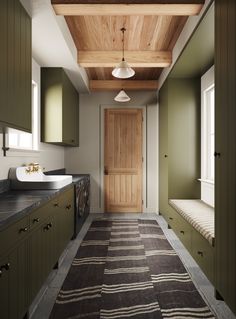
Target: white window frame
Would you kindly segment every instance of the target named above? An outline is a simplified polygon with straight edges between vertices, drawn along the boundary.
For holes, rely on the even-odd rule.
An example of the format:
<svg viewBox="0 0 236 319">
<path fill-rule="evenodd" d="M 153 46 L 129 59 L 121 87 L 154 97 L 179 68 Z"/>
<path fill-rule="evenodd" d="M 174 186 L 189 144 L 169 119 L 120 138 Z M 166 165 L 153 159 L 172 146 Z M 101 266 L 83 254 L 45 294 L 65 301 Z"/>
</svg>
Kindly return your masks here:
<svg viewBox="0 0 236 319">
<path fill-rule="evenodd" d="M 11 128 L 7 128 L 5 134 L 5 144 L 7 148 L 9 148 L 10 149 L 6 152 L 6 156 L 15 157 L 20 157 L 18 156 L 27 157 L 38 157 L 40 152 L 39 151 L 39 89 L 38 84 L 34 81 L 32 81 L 32 134 L 32 146 L 31 148 L 17 147 L 12 147 L 9 143 L 9 135 L 12 132 L 21 134 L 25 132 L 18 130 L 16 130 Z"/>
<path fill-rule="evenodd" d="M 211 120 L 212 114 L 211 109 L 209 103 L 210 103 L 209 98 L 209 94 L 213 89 L 213 92 L 215 88 L 214 83 L 207 88 L 207 89 L 202 92 L 203 96 L 203 105 L 202 109 L 203 113 L 202 114 L 203 118 L 202 120 L 203 126 L 202 131 L 203 129 L 202 148 L 203 153 L 202 155 L 203 159 L 202 163 L 203 165 L 202 170 L 202 174 L 201 178 L 207 181 L 215 183 L 214 182 L 214 172 L 212 176 L 211 170 L 212 172 L 212 167 L 214 171 L 214 157 L 212 162 L 212 158 L 214 153 L 211 148 L 211 124 L 212 118 Z M 214 113 L 213 111 L 213 115 L 214 117 Z"/>
</svg>

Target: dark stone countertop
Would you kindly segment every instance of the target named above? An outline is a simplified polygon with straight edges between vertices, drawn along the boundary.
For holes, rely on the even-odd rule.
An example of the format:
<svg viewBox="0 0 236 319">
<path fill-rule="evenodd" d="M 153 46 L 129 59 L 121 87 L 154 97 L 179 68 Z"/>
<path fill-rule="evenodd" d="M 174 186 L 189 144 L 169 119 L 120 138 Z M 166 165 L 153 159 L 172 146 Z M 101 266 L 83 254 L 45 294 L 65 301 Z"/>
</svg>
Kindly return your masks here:
<svg viewBox="0 0 236 319">
<path fill-rule="evenodd" d="M 60 189 L 48 190 L 10 190 L 1 194 L 0 195 L 0 232 L 6 228 L 12 223 L 17 221 L 31 213 L 32 210 L 40 206 L 48 201 L 52 199 L 57 195 L 61 193 L 70 188 L 72 184 L 70 184 Z"/>
<path fill-rule="evenodd" d="M 70 188 L 73 184 L 70 184 L 60 189 L 48 190 L 11 190 L 9 180 L 0 181 L 0 231 L 1 231 L 8 227 L 12 223 L 17 222 L 17 221 L 31 213 L 32 210 L 44 204 L 59 194 Z M 86 177 L 91 176 L 88 174 L 65 174 L 65 169 L 56 170 L 47 173 L 54 175 L 51 173 L 62 175 L 72 175 L 72 181 L 74 184 Z"/>
</svg>

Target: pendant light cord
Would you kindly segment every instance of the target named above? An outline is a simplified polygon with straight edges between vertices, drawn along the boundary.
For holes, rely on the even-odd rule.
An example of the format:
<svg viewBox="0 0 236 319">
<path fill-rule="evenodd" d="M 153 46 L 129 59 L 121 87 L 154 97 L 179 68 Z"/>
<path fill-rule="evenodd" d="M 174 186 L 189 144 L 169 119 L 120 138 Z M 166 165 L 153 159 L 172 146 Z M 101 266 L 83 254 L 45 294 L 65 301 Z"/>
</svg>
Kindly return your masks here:
<svg viewBox="0 0 236 319">
<path fill-rule="evenodd" d="M 122 38 L 123 44 L 123 53 L 122 51 L 123 54 L 122 61 L 125 61 L 124 56 L 124 33 L 126 30 L 124 27 L 122 28 L 121 29 L 123 36 L 123 40 Z"/>
</svg>

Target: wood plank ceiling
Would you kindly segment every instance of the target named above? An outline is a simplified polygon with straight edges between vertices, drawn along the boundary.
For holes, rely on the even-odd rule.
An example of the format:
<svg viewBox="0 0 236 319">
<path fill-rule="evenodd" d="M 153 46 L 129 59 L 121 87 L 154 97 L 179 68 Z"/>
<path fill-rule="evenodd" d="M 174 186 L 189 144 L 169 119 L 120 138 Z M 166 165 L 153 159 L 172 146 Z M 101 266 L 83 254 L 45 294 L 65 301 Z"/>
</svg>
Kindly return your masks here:
<svg viewBox="0 0 236 319">
<path fill-rule="evenodd" d="M 172 50 L 189 16 L 199 14 L 205 0 L 128 0 L 124 1 L 120 0 L 107 0 L 103 1 L 95 0 L 52 0 L 52 4 L 56 14 L 64 15 L 68 26 L 78 51 L 78 62 L 80 66 L 85 67 L 89 78 L 91 82 L 90 86 L 92 90 L 104 90 L 108 88 L 113 89 L 122 87 L 129 90 L 142 88 L 147 89 L 153 89 L 158 87 L 158 79 L 164 67 L 168 67 L 172 61 Z M 135 76 L 126 80 L 118 80 L 111 75 L 112 69 L 122 60 L 122 33 L 120 29 L 126 27 L 125 38 L 125 60 L 135 69 Z M 109 84 L 109 80 L 114 82 Z"/>
</svg>

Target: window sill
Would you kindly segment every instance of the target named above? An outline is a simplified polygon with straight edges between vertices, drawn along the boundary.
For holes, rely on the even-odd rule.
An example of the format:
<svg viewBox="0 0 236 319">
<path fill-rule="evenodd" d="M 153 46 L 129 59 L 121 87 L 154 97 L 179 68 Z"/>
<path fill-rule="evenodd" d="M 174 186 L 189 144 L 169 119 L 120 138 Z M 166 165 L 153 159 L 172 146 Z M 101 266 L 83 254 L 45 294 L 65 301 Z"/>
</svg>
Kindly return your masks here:
<svg viewBox="0 0 236 319">
<path fill-rule="evenodd" d="M 198 179 L 198 181 L 201 181 L 199 182 L 213 185 L 215 184 L 214 181 L 206 179 Z"/>
<path fill-rule="evenodd" d="M 22 149 L 18 149 L 10 148 L 10 149 L 6 151 L 6 157 L 39 157 L 40 155 L 40 151 L 38 150 L 32 150 Z"/>
</svg>

